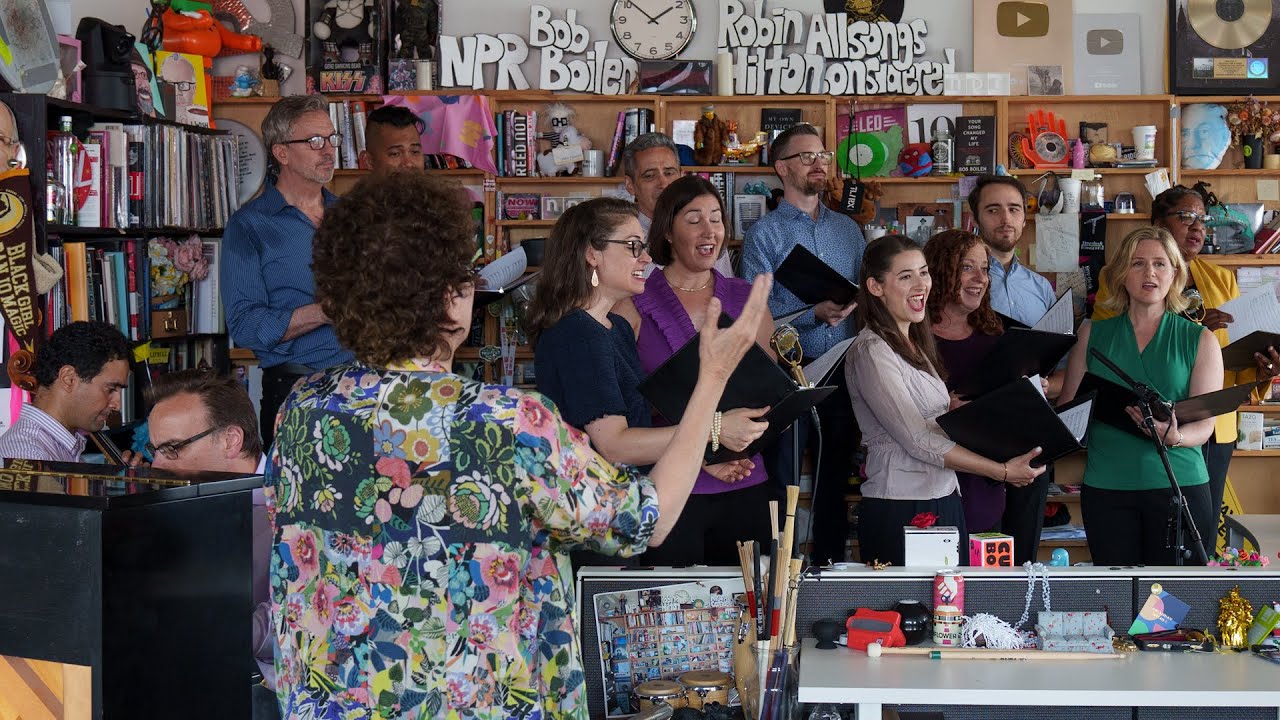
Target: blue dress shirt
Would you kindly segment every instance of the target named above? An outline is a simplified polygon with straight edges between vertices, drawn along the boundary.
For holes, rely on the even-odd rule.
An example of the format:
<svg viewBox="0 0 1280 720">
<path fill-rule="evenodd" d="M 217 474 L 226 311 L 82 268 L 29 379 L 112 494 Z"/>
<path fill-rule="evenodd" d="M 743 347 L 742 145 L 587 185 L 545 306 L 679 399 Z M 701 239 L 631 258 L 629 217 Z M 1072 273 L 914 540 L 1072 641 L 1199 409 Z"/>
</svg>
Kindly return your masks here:
<svg viewBox="0 0 1280 720">
<path fill-rule="evenodd" d="M 264 369 L 285 363 L 294 363 L 321 369 L 352 360 L 353 354 L 340 346 L 331 325 L 324 325 L 289 341 L 282 341 L 294 309 L 315 302 L 314 280 L 311 269 L 314 225 L 300 209 L 289 204 L 273 183 L 268 182 L 260 196 L 246 204 L 231 217 L 224 232 L 220 281 L 226 319 L 231 336 L 237 345 L 251 349 Z M 326 190 L 322 190 L 325 208 L 332 206 L 339 198 Z"/>
<path fill-rule="evenodd" d="M 992 254 L 989 263 L 991 306 L 995 311 L 1029 326 L 1039 321 L 1055 302 L 1056 298 L 1052 287 L 1047 279 L 1023 265 L 1014 257 L 1008 271 Z"/>
<path fill-rule="evenodd" d="M 785 200 L 781 200 L 777 209 L 768 213 L 748 230 L 745 236 L 741 264 L 741 276 L 750 282 L 760 273 L 776 271 L 788 254 L 797 244 L 803 246 L 824 262 L 854 283 L 858 282 L 862 259 L 867 243 L 858 224 L 845 215 L 833 212 L 820 203 L 818 217 L 815 221 L 810 215 Z M 809 309 L 789 323 L 799 331 L 805 361 L 815 359 L 840 342 L 856 334 L 853 314 L 834 328 L 816 319 L 813 310 Z M 775 282 L 769 297 L 769 309 L 775 318 L 805 308 L 805 303 L 784 287 Z"/>
</svg>

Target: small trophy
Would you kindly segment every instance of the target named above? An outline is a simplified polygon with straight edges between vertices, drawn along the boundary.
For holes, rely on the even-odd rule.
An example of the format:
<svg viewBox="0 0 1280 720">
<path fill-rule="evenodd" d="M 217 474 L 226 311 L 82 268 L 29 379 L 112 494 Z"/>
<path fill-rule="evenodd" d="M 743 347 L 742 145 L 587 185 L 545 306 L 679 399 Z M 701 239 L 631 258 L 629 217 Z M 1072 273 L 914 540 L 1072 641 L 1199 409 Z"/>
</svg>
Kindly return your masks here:
<svg viewBox="0 0 1280 720">
<path fill-rule="evenodd" d="M 792 326 L 788 324 L 783 324 L 776 329 L 770 339 L 770 343 L 781 361 L 787 365 L 792 376 L 799 387 L 810 387 L 801 367 L 803 354 L 798 331 Z"/>
</svg>

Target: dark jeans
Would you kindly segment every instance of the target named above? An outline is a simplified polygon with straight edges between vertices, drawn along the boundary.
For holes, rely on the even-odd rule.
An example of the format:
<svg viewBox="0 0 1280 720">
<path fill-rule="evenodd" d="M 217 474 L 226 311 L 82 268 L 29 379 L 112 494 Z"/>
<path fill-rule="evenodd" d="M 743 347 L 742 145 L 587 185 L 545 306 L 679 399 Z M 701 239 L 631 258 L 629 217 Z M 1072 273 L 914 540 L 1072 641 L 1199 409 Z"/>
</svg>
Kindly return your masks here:
<svg viewBox="0 0 1280 720">
<path fill-rule="evenodd" d="M 768 502 L 771 498 L 771 491 L 768 481 L 751 487 L 722 493 L 691 495 L 675 525 L 661 546 L 652 548 L 641 556 L 640 563 L 648 565 L 682 565 L 703 564 L 715 566 L 739 566 L 736 542 L 753 540 L 763 543 L 762 554 L 767 554 L 771 532 Z"/>
<path fill-rule="evenodd" d="M 277 366 L 263 369 L 262 388 L 262 396 L 260 406 L 260 432 L 262 437 L 264 450 L 269 456 L 274 438 L 276 417 L 279 409 L 299 378 L 307 373 L 290 371 L 296 369 Z"/>
<path fill-rule="evenodd" d="M 1171 531 L 1170 518 L 1172 489 L 1167 488 L 1133 491 L 1102 489 L 1085 485 L 1082 490 L 1081 506 L 1089 550 L 1095 566 L 1174 565 L 1175 557 L 1169 545 Z M 1194 521 L 1199 529 L 1210 527 L 1212 514 L 1208 483 L 1181 487 Z M 1207 552 L 1212 553 L 1210 536 L 1202 530 Z M 1195 565 L 1194 554 L 1187 564 Z"/>
<path fill-rule="evenodd" d="M 1208 473 L 1208 483 L 1210 495 L 1210 507 L 1213 508 L 1211 520 L 1213 526 L 1201 527 L 1200 530 L 1205 539 L 1206 550 L 1213 555 L 1223 515 L 1227 512 L 1223 507 L 1225 488 L 1229 467 L 1235 447 L 1234 443 L 1220 443 L 1211 438 L 1202 447 Z"/>
<path fill-rule="evenodd" d="M 1001 521 L 1000 531 L 1014 537 L 1014 565 L 1020 566 L 1029 561 L 1036 562 L 1044 518 L 1048 489 L 1053 480 L 1053 467 L 1051 463 L 1045 471 L 1031 483 L 1022 487 L 1006 486 L 1005 508 Z"/>
<path fill-rule="evenodd" d="M 861 561 L 869 564 L 874 561 L 889 562 L 898 567 L 905 565 L 904 529 L 918 513 L 930 512 L 939 516 L 935 526 L 955 526 L 959 532 L 959 565 L 968 565 L 968 537 L 961 500 L 958 492 L 945 497 L 928 500 L 898 500 L 863 497 L 858 505 L 858 536 Z"/>
</svg>

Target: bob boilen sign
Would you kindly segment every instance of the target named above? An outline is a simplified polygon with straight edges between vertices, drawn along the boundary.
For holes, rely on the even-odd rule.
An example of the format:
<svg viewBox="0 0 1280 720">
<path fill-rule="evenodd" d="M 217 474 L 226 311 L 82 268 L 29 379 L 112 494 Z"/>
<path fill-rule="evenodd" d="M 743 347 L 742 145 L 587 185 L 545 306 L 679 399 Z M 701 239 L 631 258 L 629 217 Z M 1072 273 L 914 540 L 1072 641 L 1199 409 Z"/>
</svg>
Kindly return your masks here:
<svg viewBox="0 0 1280 720">
<path fill-rule="evenodd" d="M 955 50 L 943 49 L 945 62 L 921 60 L 926 51 L 924 39 L 928 32 L 926 22 L 919 18 L 906 22 L 850 20 L 846 13 L 813 14 L 807 19 L 797 10 L 776 8 L 766 13 L 764 0 L 752 3 L 751 12 L 741 0 L 721 0 L 718 43 L 720 52 L 729 52 L 733 56 L 734 93 L 746 95 L 809 94 L 851 95 L 943 95 L 945 75 L 954 70 Z"/>
<path fill-rule="evenodd" d="M 945 75 L 954 69 L 955 50 L 943 49 L 945 62 L 925 61 L 927 26 L 923 18 L 904 22 L 853 20 L 845 12 L 804 15 L 797 10 L 776 8 L 766 12 L 764 0 L 748 4 L 738 0 L 720 0 L 718 50 L 733 55 L 735 93 L 745 95 L 823 94 L 838 95 L 942 95 Z M 531 86 L 521 67 L 529 58 L 531 47 L 539 52 L 538 89 L 612 95 L 629 93 L 638 74 L 638 64 L 631 57 L 609 57 L 608 51 L 617 47 L 611 40 L 591 40 L 589 29 L 577 23 L 577 10 L 569 9 L 559 18 L 546 6 L 534 5 L 530 7 L 528 39 L 514 33 L 439 36 L 440 85 L 444 88 L 486 89 L 487 68 L 494 68 L 494 90 L 527 90 Z"/>
</svg>

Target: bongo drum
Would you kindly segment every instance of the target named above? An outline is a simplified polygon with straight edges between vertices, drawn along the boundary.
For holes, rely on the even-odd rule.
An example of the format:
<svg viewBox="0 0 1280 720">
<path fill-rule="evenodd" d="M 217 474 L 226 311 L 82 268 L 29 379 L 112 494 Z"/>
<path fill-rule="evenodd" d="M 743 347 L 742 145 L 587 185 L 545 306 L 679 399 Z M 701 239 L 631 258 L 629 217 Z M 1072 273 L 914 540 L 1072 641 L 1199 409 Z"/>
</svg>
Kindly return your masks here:
<svg viewBox="0 0 1280 720">
<path fill-rule="evenodd" d="M 733 685 L 732 676 L 723 672 L 707 670 L 687 672 L 679 676 L 680 683 L 687 691 L 689 707 L 701 710 L 706 704 L 714 702 L 727 706 L 730 689 Z"/>
<path fill-rule="evenodd" d="M 674 708 L 683 708 L 688 705 L 686 689 L 679 683 L 668 680 L 656 680 L 643 683 L 635 687 L 633 693 L 638 703 L 640 711 L 647 710 L 661 704 L 666 704 Z"/>
</svg>

